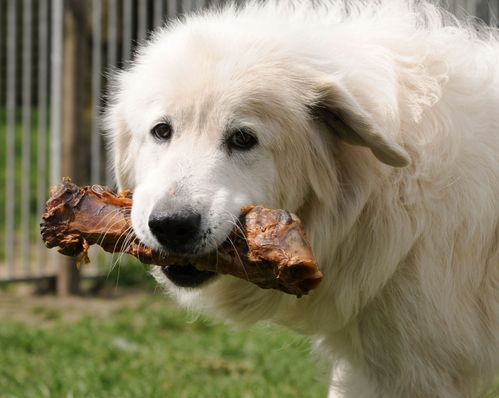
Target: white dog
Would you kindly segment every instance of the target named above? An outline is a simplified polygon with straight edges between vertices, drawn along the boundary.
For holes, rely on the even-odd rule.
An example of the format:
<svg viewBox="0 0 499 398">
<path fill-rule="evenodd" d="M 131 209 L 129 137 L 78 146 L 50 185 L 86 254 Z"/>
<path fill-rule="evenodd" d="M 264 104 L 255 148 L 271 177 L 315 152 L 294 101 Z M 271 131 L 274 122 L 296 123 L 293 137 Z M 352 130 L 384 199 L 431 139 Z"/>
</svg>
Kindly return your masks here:
<svg viewBox="0 0 499 398">
<path fill-rule="evenodd" d="M 337 370 L 332 385 L 339 397 L 442 398 L 476 397 L 497 370 L 499 355 L 499 32 L 456 20 L 433 5 L 417 0 L 333 1 L 274 1 L 209 11 L 168 25 L 140 50 L 132 66 L 117 76 L 106 118 L 114 154 L 118 186 L 134 189 L 133 226 L 140 238 L 149 245 L 175 252 L 201 253 L 213 250 L 225 240 L 242 206 L 252 203 L 296 212 L 303 221 L 325 278 L 319 288 L 302 298 L 259 288 L 242 280 L 187 268 L 167 267 L 156 276 L 183 305 L 246 324 L 268 319 L 313 337 Z"/>
</svg>

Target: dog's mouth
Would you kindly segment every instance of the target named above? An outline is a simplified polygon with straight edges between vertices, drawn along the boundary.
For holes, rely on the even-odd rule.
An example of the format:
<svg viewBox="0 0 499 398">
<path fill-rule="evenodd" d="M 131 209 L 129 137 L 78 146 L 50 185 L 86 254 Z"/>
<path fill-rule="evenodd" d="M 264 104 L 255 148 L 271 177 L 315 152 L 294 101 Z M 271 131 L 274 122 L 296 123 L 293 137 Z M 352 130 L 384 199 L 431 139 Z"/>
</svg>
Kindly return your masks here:
<svg viewBox="0 0 499 398">
<path fill-rule="evenodd" d="M 162 266 L 161 269 L 164 275 L 176 285 L 176 286 L 188 288 L 195 288 L 200 286 L 217 276 L 217 273 L 209 271 L 203 271 L 196 268 L 191 264 L 184 265 L 172 265 Z"/>
<path fill-rule="evenodd" d="M 160 266 L 163 273 L 175 286 L 186 288 L 198 288 L 215 278 L 219 273 L 211 271 L 200 269 L 194 266 L 198 258 L 202 258 L 206 261 L 213 262 L 218 261 L 218 257 L 217 248 L 211 247 L 207 247 L 206 243 L 200 242 L 192 242 L 179 250 L 178 246 L 175 251 L 170 247 L 163 246 L 163 251 L 169 253 L 172 263 L 168 265 Z M 222 246 L 227 242 L 226 238 L 218 247 Z"/>
</svg>

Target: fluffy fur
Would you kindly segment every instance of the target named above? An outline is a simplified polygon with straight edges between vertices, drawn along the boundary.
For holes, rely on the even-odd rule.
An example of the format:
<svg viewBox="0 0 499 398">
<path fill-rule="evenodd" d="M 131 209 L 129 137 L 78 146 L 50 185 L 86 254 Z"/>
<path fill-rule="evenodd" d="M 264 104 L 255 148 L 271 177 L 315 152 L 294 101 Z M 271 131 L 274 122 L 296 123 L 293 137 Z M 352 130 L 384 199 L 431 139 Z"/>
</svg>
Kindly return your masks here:
<svg viewBox="0 0 499 398">
<path fill-rule="evenodd" d="M 134 229 L 148 244 L 159 246 L 147 228 L 147 219 L 153 205 L 170 194 L 200 210 L 205 228 L 216 227 L 199 246 L 199 252 L 211 250 L 224 240 L 241 205 L 256 203 L 293 210 L 302 218 L 325 278 L 319 288 L 300 300 L 276 291 L 267 291 L 226 275 L 198 289 L 177 289 L 161 273 L 156 276 L 183 305 L 241 323 L 271 320 L 313 337 L 336 369 L 332 395 L 360 398 L 438 397 L 443 398 L 476 397 L 497 370 L 499 357 L 499 39 L 497 31 L 469 22 L 460 22 L 426 1 L 277 1 L 225 7 L 175 21 L 155 33 L 128 68 L 117 76 L 106 117 L 119 186 L 136 190 L 133 214 Z M 259 145 L 246 153 L 228 154 L 221 144 L 228 128 L 248 125 L 258 137 Z M 148 134 L 154 123 L 168 118 L 175 129 L 170 143 L 157 144 Z"/>
</svg>

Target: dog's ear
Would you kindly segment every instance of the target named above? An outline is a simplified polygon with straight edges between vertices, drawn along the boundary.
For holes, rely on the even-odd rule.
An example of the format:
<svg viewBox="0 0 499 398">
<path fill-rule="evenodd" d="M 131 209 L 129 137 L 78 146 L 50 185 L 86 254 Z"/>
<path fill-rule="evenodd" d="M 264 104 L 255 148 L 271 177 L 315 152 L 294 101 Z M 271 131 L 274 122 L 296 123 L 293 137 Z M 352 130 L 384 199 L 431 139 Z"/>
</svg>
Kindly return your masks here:
<svg viewBox="0 0 499 398">
<path fill-rule="evenodd" d="M 403 167 L 408 165 L 410 161 L 410 157 L 403 147 L 396 142 L 379 127 L 373 117 L 367 112 L 363 108 L 348 90 L 339 82 L 322 81 L 315 85 L 317 97 L 317 100 L 312 109 L 314 116 L 320 118 L 331 130 L 335 134 L 341 139 L 350 144 L 368 147 L 376 157 L 378 159 L 385 164 L 396 167 Z"/>
</svg>

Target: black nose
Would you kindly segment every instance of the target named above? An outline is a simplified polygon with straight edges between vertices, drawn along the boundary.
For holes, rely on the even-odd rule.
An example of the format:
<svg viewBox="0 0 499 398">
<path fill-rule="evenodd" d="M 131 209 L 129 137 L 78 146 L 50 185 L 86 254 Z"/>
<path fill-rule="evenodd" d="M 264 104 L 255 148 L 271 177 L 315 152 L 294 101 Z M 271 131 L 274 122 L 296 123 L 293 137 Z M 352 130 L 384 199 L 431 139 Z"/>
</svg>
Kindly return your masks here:
<svg viewBox="0 0 499 398">
<path fill-rule="evenodd" d="M 167 215 L 157 214 L 153 211 L 149 217 L 148 224 L 151 231 L 158 241 L 164 246 L 172 250 L 186 247 L 197 238 L 197 234 L 199 230 L 201 222 L 201 216 L 199 213 L 192 211 L 184 211 Z"/>
</svg>

